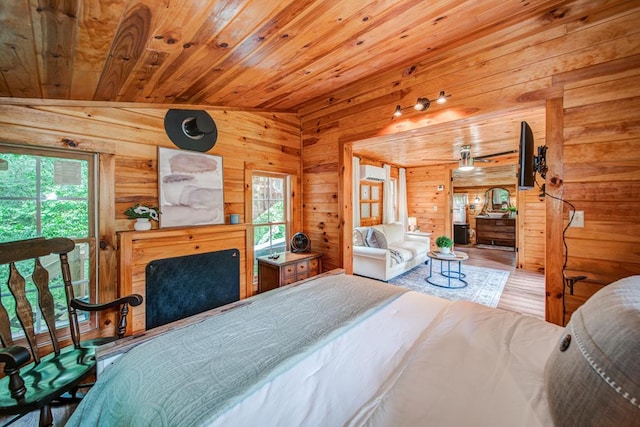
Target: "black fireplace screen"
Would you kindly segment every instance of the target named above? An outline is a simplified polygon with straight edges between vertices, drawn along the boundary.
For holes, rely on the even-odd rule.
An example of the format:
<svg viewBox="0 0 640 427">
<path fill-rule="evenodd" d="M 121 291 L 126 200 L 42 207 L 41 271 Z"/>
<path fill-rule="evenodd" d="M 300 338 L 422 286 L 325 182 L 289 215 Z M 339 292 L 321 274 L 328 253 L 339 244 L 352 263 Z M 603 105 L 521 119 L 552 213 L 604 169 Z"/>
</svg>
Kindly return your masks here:
<svg viewBox="0 0 640 427">
<path fill-rule="evenodd" d="M 146 267 L 146 294 L 145 298 L 146 322 L 146 330 L 239 300 L 240 296 L 240 255 L 238 249 L 230 249 L 214 252 L 177 257 L 152 261 Z"/>
</svg>

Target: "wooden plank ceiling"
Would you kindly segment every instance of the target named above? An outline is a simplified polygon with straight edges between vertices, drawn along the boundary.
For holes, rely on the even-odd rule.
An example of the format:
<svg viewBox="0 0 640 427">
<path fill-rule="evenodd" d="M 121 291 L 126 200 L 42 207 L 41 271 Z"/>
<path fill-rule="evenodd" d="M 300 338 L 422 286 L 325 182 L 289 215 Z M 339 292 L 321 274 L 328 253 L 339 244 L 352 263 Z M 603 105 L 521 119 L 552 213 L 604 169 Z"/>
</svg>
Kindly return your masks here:
<svg viewBox="0 0 640 427">
<path fill-rule="evenodd" d="M 466 119 L 439 125 L 417 129 L 406 132 L 372 138 L 354 143 L 354 154 L 365 158 L 404 167 L 412 167 L 445 164 L 455 167 L 460 159 L 460 151 L 463 146 L 470 146 L 471 157 L 482 158 L 475 161 L 476 170 L 474 170 L 475 181 L 482 181 L 485 174 L 498 174 L 515 182 L 515 166 L 517 162 L 517 150 L 519 149 L 520 125 L 522 121 L 527 121 L 534 131 L 535 146 L 544 145 L 545 113 L 544 108 L 535 108 L 510 111 L 484 118 Z M 508 164 L 511 168 L 503 168 Z"/>
<path fill-rule="evenodd" d="M 311 101 L 387 68 L 410 65 L 414 61 L 518 23 L 542 12 L 559 1 L 485 0 L 402 0 L 79 0 L 51 1 L 16 0 L 0 2 L 0 97 L 195 105 L 276 111 L 297 111 Z M 387 143 L 396 146 L 393 162 L 407 167 L 425 159 L 456 158 L 459 147 L 469 138 L 476 155 L 491 154 L 495 149 L 490 146 L 479 148 L 483 130 L 513 140 L 515 118 L 506 126 L 490 120 L 476 126 L 469 123 L 465 131 L 444 130 L 444 136 L 436 142 L 432 133 L 416 139 L 414 145 L 402 145 L 396 136 Z M 381 155 L 388 160 L 392 154 L 388 151 Z M 446 148 L 436 149 L 434 144 L 443 144 Z M 367 154 L 375 148 L 366 146 Z"/>
</svg>

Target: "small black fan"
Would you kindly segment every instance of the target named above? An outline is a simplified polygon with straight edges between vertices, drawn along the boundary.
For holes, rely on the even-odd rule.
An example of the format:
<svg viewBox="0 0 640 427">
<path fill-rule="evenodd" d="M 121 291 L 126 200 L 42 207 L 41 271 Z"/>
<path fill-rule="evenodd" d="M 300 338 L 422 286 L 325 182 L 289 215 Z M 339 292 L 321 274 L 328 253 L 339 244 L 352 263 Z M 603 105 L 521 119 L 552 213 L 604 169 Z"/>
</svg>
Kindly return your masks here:
<svg viewBox="0 0 640 427">
<path fill-rule="evenodd" d="M 294 234 L 290 241 L 291 252 L 295 253 L 299 253 L 310 252 L 311 248 L 310 238 L 305 234 L 301 232 L 297 232 L 299 233 Z"/>
</svg>

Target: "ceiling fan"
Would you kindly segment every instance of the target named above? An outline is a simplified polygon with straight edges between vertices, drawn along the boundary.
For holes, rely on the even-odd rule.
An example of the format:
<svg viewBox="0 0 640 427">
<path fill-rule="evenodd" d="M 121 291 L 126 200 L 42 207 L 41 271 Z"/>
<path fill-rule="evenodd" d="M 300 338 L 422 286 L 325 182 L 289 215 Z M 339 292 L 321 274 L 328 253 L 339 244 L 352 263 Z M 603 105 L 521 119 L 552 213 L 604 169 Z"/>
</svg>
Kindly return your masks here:
<svg viewBox="0 0 640 427">
<path fill-rule="evenodd" d="M 466 145 L 461 147 L 460 154 L 459 167 L 458 169 L 462 171 L 468 171 L 474 169 L 474 162 L 494 162 L 493 158 L 515 153 L 518 151 L 516 150 L 511 150 L 503 152 L 495 153 L 488 155 L 472 157 L 470 151 L 471 145 Z"/>
<path fill-rule="evenodd" d="M 506 151 L 483 156 L 479 156 L 472 158 L 475 160 L 473 161 L 484 162 L 493 162 L 496 160 L 491 160 L 491 158 L 495 157 L 499 157 L 511 154 L 517 153 L 519 151 L 515 150 L 508 150 L 510 151 Z"/>
<path fill-rule="evenodd" d="M 473 157 L 471 155 L 471 145 L 463 145 L 460 150 L 460 159 L 452 159 L 440 160 L 444 163 L 445 161 L 446 163 L 453 162 L 457 160 L 459 163 L 459 169 L 464 171 L 467 170 L 472 170 L 475 162 L 481 162 L 486 163 L 497 162 L 491 159 L 495 157 L 499 157 L 511 154 L 517 153 L 517 150 L 512 150 L 490 154 L 488 155 Z M 436 159 L 429 159 L 435 161 L 441 161 Z"/>
</svg>

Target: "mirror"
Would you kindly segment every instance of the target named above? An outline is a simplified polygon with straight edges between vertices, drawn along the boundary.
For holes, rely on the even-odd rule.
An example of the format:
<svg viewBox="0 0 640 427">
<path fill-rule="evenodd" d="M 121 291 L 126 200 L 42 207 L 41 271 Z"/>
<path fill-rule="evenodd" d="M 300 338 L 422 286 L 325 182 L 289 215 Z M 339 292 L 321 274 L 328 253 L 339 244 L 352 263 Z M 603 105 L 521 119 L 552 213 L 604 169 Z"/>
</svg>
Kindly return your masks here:
<svg viewBox="0 0 640 427">
<path fill-rule="evenodd" d="M 493 187 L 486 191 L 485 196 L 485 202 L 480 215 L 485 215 L 489 216 L 507 214 L 509 213 L 509 208 L 512 207 L 509 190 L 499 187 Z"/>
</svg>

